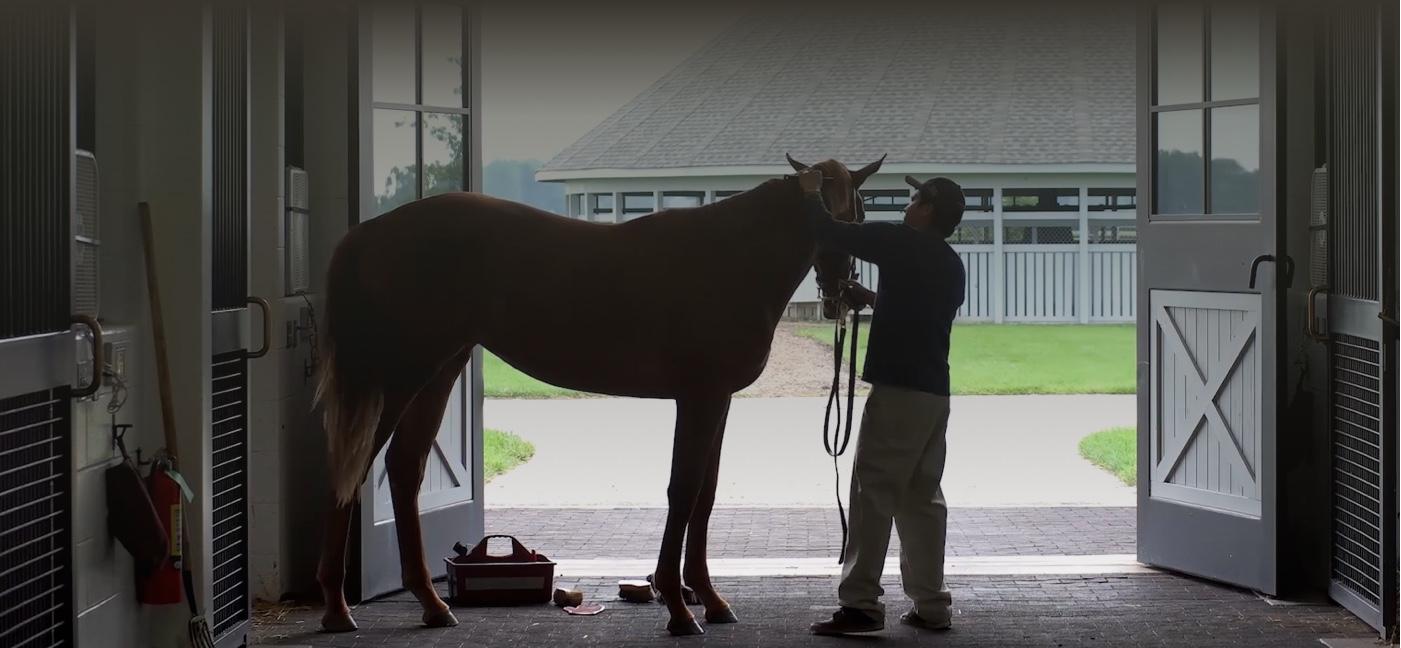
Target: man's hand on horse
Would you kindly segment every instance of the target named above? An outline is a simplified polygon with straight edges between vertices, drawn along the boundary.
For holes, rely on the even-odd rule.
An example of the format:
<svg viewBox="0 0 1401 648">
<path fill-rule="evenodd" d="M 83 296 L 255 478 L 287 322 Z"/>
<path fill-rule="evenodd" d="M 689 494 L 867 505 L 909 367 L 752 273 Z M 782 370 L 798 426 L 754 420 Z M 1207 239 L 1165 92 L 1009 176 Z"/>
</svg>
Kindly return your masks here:
<svg viewBox="0 0 1401 648">
<path fill-rule="evenodd" d="M 841 284 L 843 299 L 852 306 L 858 308 L 866 308 L 874 306 L 876 301 L 876 294 L 856 281 L 850 280 L 843 280 Z"/>
<path fill-rule="evenodd" d="M 809 168 L 798 172 L 797 176 L 800 186 L 805 193 L 817 193 L 821 190 L 822 182 L 822 173 L 820 169 L 813 168 Z"/>
</svg>

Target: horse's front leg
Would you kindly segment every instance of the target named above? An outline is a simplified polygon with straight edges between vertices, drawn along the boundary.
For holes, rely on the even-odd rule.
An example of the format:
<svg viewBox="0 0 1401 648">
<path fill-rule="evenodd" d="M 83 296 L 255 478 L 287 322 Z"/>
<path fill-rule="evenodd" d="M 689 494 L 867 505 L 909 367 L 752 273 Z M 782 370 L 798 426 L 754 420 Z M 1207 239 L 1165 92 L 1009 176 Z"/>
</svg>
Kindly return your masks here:
<svg viewBox="0 0 1401 648">
<path fill-rule="evenodd" d="M 709 468 L 720 422 L 724 417 L 730 399 L 726 397 L 694 397 L 677 399 L 677 412 L 670 481 L 668 489 L 668 511 L 654 583 L 667 606 L 670 616 L 667 628 L 672 635 L 696 635 L 704 632 L 685 605 L 680 571 L 683 545 L 687 526 L 692 517 Z"/>
<path fill-rule="evenodd" d="M 705 608 L 705 619 L 707 623 L 734 623 L 739 620 L 729 605 L 713 586 L 708 568 L 707 556 L 708 524 L 713 508 L 716 494 L 723 439 L 730 402 L 727 398 L 724 412 L 719 421 L 702 487 L 687 527 L 685 562 L 683 572 L 685 584 L 695 590 Z"/>
</svg>

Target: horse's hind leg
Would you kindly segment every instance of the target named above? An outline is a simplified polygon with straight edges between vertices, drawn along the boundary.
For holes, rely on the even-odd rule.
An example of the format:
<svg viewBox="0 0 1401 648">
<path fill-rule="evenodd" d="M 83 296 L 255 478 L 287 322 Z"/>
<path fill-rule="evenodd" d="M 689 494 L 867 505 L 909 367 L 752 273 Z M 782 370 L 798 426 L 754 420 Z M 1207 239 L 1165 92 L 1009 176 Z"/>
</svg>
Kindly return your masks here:
<svg viewBox="0 0 1401 648">
<path fill-rule="evenodd" d="M 668 511 L 654 583 L 666 603 L 670 616 L 667 628 L 672 635 L 691 635 L 704 633 L 683 601 L 680 569 L 684 536 L 706 477 L 719 424 L 726 412 L 728 397 L 692 398 L 678 399 L 670 483 L 668 487 Z"/>
<path fill-rule="evenodd" d="M 423 623 L 431 627 L 455 626 L 458 622 L 435 590 L 426 562 L 419 517 L 418 496 L 428 457 L 431 451 L 453 388 L 466 362 L 466 352 L 461 352 L 441 368 L 439 372 L 416 396 L 402 417 L 389 444 L 385 459 L 391 491 L 401 566 L 402 581 L 406 589 L 413 593 L 423 607 Z"/>
<path fill-rule="evenodd" d="M 344 582 L 346 567 L 346 551 L 350 524 L 355 503 L 351 502 L 341 505 L 331 494 L 326 522 L 323 548 L 318 567 L 317 579 L 322 589 L 323 599 L 326 607 L 322 621 L 323 629 L 328 632 L 346 632 L 356 630 L 357 626 L 351 614 L 344 593 Z M 384 446 L 408 403 L 411 393 L 390 391 L 385 394 L 385 405 L 375 435 L 373 457 Z"/>
<path fill-rule="evenodd" d="M 705 618 L 708 623 L 734 623 L 739 621 L 727 602 L 714 589 L 708 569 L 707 551 L 708 524 L 715 500 L 723 439 L 730 402 L 727 398 L 724 411 L 717 425 L 704 480 L 687 528 L 685 564 L 683 574 L 686 585 L 694 589 L 705 607 Z"/>
</svg>

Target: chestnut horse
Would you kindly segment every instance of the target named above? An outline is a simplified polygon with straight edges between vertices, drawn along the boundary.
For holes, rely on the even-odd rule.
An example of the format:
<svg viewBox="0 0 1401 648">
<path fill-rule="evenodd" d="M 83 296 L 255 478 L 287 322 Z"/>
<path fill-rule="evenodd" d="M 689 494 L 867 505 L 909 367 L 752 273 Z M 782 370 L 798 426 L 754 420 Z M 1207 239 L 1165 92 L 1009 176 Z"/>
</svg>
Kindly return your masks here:
<svg viewBox="0 0 1401 648">
<path fill-rule="evenodd" d="M 792 295 L 816 262 L 820 287 L 831 303 L 852 262 L 846 254 L 818 250 L 796 178 L 788 175 L 708 206 L 661 211 L 623 224 L 598 224 L 565 218 L 516 203 L 470 193 L 440 195 L 413 202 L 353 228 L 338 245 L 330 262 L 318 401 L 324 410 L 334 494 L 318 576 L 327 606 L 322 626 L 330 632 L 355 629 L 343 592 L 347 535 L 353 505 L 372 459 L 387 442 L 386 458 L 404 586 L 419 599 L 427 626 L 455 625 L 457 621 L 433 588 L 422 545 L 416 497 L 451 389 L 477 344 L 531 376 L 556 386 L 608 395 L 676 400 L 676 417 L 667 514 L 654 583 L 670 612 L 668 631 L 679 636 L 703 632 L 682 598 L 682 548 L 685 538 L 685 583 L 700 597 L 709 623 L 731 623 L 737 618 L 712 585 L 705 558 L 708 521 L 714 501 L 722 439 L 732 394 L 754 382 L 765 368 L 775 329 Z M 852 222 L 862 215 L 856 189 L 881 166 L 880 160 L 854 172 L 830 159 L 814 166 L 824 173 L 823 197 L 835 218 Z M 795 170 L 808 167 L 788 157 Z"/>
</svg>

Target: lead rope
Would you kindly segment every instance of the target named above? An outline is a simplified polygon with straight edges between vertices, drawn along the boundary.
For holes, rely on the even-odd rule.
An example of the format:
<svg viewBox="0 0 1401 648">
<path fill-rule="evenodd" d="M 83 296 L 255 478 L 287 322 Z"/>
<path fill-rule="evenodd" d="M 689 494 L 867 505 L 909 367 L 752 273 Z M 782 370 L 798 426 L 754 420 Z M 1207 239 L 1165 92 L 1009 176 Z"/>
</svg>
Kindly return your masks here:
<svg viewBox="0 0 1401 648">
<path fill-rule="evenodd" d="M 849 444 L 853 426 L 855 383 L 860 320 L 858 308 L 850 311 L 852 319 L 851 327 L 846 416 L 843 427 L 840 391 L 840 382 L 843 354 L 847 337 L 846 312 L 835 322 L 834 337 L 834 375 L 828 398 L 823 431 L 824 448 L 833 461 L 834 477 L 834 489 L 842 531 L 842 539 L 839 553 L 838 564 L 845 562 L 849 536 L 849 527 L 841 494 L 841 482 L 838 458 L 844 454 Z M 837 424 L 836 430 L 831 429 L 832 411 L 835 405 Z"/>
</svg>

